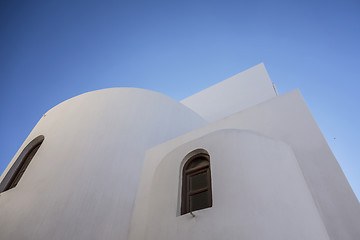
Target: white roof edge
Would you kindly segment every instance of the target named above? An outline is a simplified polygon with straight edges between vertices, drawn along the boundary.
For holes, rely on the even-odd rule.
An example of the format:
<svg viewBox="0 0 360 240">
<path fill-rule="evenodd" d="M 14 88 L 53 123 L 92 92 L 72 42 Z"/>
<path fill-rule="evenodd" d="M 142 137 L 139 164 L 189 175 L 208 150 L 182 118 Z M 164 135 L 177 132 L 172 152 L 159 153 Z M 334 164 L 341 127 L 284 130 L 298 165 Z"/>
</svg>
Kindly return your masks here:
<svg viewBox="0 0 360 240">
<path fill-rule="evenodd" d="M 212 122 L 223 118 L 267 100 L 278 95 L 276 90 L 269 76 L 263 63 L 257 65 L 203 90 L 189 97 L 182 100 L 181 103 L 182 103 L 196 112 L 208 121 Z"/>
</svg>

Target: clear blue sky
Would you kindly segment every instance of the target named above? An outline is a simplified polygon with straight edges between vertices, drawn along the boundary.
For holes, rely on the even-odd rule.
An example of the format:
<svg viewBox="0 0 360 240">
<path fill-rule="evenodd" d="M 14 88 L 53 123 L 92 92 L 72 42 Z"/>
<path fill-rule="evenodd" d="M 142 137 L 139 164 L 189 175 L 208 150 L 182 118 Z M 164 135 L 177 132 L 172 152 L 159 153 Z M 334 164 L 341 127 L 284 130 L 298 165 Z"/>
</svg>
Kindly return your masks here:
<svg viewBox="0 0 360 240">
<path fill-rule="evenodd" d="M 360 199 L 360 118 L 359 104 L 360 66 L 360 1 L 255 1 L 195 1 L 104 1 L 1 0 L 0 5 L 0 173 L 3 171 L 37 122 L 45 112 L 62 101 L 82 93 L 103 88 L 129 86 L 154 90 L 180 100 L 263 61 L 271 78 L 275 82 L 280 94 L 299 88 L 303 95 L 356 194 Z"/>
</svg>

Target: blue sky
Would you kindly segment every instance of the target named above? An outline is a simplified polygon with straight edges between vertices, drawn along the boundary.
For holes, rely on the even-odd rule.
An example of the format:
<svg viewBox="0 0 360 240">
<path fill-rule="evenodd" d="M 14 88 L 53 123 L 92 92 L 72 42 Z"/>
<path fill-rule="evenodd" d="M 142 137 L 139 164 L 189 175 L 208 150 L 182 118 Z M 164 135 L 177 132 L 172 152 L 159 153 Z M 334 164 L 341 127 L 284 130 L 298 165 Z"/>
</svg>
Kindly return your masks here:
<svg viewBox="0 0 360 240">
<path fill-rule="evenodd" d="M 67 99 L 82 93 L 103 88 L 129 86 L 154 90 L 180 100 L 261 62 L 265 65 L 280 94 L 299 88 L 356 194 L 360 199 L 360 131 L 359 124 L 360 46 L 360 3 L 356 1 L 198 1 L 75 1 L 54 1 L 2 0 L 0 7 L 0 173 L 5 168 L 42 115 L 52 107 Z"/>
</svg>

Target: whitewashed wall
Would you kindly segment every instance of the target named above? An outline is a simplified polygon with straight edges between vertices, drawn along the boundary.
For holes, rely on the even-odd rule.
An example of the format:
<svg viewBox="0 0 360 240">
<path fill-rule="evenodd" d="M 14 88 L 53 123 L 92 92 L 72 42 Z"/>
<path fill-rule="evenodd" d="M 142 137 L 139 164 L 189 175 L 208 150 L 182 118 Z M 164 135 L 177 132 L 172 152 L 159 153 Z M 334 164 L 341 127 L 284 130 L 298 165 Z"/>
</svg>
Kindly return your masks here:
<svg viewBox="0 0 360 240">
<path fill-rule="evenodd" d="M 256 105 L 257 104 L 277 96 L 277 92 L 268 75 L 263 63 L 261 63 L 236 75 L 207 88 L 181 101 L 183 104 L 196 112 L 205 119 L 210 122 L 213 122 L 229 116 L 238 112 Z"/>
<path fill-rule="evenodd" d="M 236 239 L 240 236 L 246 239 L 291 239 L 360 240 L 360 210 L 359 203 L 298 90 L 277 96 L 264 67 L 260 64 L 188 98 L 179 103 L 164 95 L 146 90 L 127 88 L 107 89 L 84 94 L 59 104 L 44 115 L 19 150 L 1 177 L 1 181 L 13 163 L 27 144 L 38 135 L 45 135 L 44 141 L 19 183 L 16 187 L 0 194 L 0 240 L 125 239 L 135 240 L 152 239 Z M 189 215 L 176 217 L 179 206 L 179 158 L 196 148 L 207 148 L 212 158 L 214 197 L 214 208 L 198 211 L 196 217 L 188 219 Z M 231 234 L 220 238 L 218 230 L 220 226 Z M 239 181 L 231 189 L 224 189 L 233 179 Z M 228 202 L 232 196 L 242 205 L 236 207 L 233 202 Z M 224 129 L 239 129 L 235 130 L 207 134 Z M 237 166 L 231 169 L 220 160 Z M 239 159 L 235 156 L 243 154 L 248 161 Z M 256 134 L 242 130 L 247 130 L 260 133 Z M 214 230 L 214 235 L 205 234 Z M 196 232 L 195 225 L 202 231 Z M 247 205 L 255 207 L 247 210 Z M 229 197 L 219 198 L 221 194 Z M 221 146 L 225 151 L 216 148 Z M 241 219 L 242 213 L 246 218 Z"/>
<path fill-rule="evenodd" d="M 360 208 L 359 203 L 321 132 L 311 114 L 299 91 L 294 91 L 284 94 L 216 122 L 210 124 L 153 148 L 149 150 L 144 165 L 144 170 L 137 195 L 130 234 L 130 240 L 140 239 L 141 234 L 145 234 L 145 230 L 141 232 L 141 226 L 145 225 L 150 208 L 147 204 L 151 197 L 152 180 L 158 167 L 167 154 L 181 145 L 217 130 L 232 128 L 258 132 L 268 137 L 282 141 L 289 145 L 293 151 L 313 199 L 314 203 L 331 240 L 355 240 L 360 239 Z"/>
<path fill-rule="evenodd" d="M 294 154 L 290 147 L 283 142 L 269 138 L 253 132 L 232 129 L 217 131 L 182 145 L 178 147 L 163 158 L 157 168 L 151 185 L 150 196 L 148 200 L 149 210 L 145 234 L 138 239 L 156 240 L 163 239 L 181 240 L 186 239 L 220 239 L 227 240 L 240 239 L 255 240 L 259 239 L 296 240 L 329 240 L 328 236 Z M 179 187 L 181 172 L 181 162 L 188 153 L 199 148 L 204 149 L 209 152 L 212 181 L 213 207 L 194 212 L 195 218 L 189 214 L 178 216 L 177 211 L 180 206 L 180 198 Z M 160 157 L 153 154 L 152 158 Z"/>
<path fill-rule="evenodd" d="M 127 239 L 128 230 L 139 179 L 146 150 L 156 145 L 204 125 L 206 122 L 196 114 L 175 100 L 161 94 L 145 90 L 130 88 L 113 88 L 87 93 L 63 102 L 46 113 L 35 127 L 3 174 L 2 179 L 23 148 L 34 138 L 42 134 L 46 138 L 16 187 L 0 194 L 0 240 L 55 240 L 74 239 L 79 240 L 118 239 Z"/>
</svg>

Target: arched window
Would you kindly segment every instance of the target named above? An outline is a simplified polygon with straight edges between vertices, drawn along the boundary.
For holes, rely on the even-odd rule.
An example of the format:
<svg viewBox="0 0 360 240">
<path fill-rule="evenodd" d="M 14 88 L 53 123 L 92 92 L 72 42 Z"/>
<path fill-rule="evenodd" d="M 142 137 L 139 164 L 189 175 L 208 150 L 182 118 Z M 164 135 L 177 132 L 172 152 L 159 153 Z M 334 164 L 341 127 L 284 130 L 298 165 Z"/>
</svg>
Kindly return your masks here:
<svg viewBox="0 0 360 240">
<path fill-rule="evenodd" d="M 4 178 L 0 185 L 0 192 L 3 192 L 15 187 L 17 185 L 29 164 L 40 147 L 45 137 L 41 135 L 32 140 L 24 149 L 21 153 L 8 172 Z"/>
<path fill-rule="evenodd" d="M 207 208 L 212 206 L 211 174 L 210 171 L 210 158 L 208 154 L 203 153 L 199 153 L 191 157 L 185 164 L 183 168 L 182 175 L 182 194 L 181 213 L 182 215 L 193 211 L 202 209 Z"/>
</svg>

